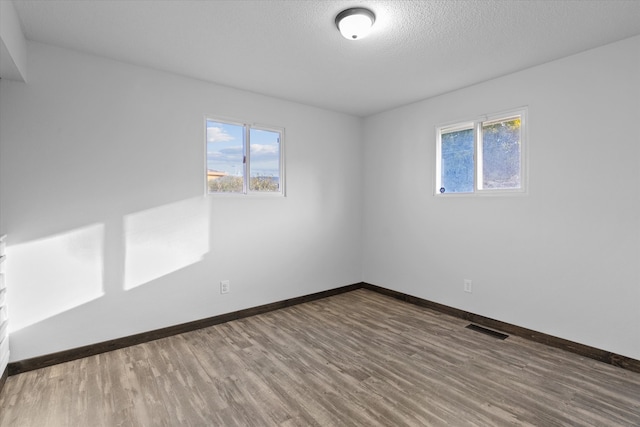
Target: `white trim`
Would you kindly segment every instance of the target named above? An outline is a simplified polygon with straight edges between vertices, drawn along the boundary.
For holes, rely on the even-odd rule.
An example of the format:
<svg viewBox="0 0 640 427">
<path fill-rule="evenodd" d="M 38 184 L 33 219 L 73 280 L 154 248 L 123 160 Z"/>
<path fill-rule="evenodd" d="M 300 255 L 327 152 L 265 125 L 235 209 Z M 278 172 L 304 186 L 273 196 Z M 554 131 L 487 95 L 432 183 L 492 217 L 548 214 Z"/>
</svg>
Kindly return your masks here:
<svg viewBox="0 0 640 427">
<path fill-rule="evenodd" d="M 457 122 L 451 125 L 439 126 L 438 129 L 443 133 L 447 133 L 459 131 L 464 130 L 473 129 L 478 120 L 474 121 Z"/>
<path fill-rule="evenodd" d="M 279 192 L 261 192 L 248 190 L 245 194 L 252 195 L 270 195 L 285 196 L 285 167 L 284 163 L 285 153 L 284 149 L 285 145 L 285 129 L 282 127 L 278 127 L 270 125 L 265 125 L 257 123 L 248 125 L 247 135 L 249 135 L 251 129 L 261 130 L 271 132 L 275 132 L 279 134 Z M 247 147 L 247 151 L 250 151 L 250 139 L 248 139 Z M 247 167 L 247 176 L 249 173 L 251 168 Z"/>
<path fill-rule="evenodd" d="M 528 107 L 525 106 L 496 113 L 478 116 L 474 121 L 463 121 L 436 126 L 436 155 L 434 196 L 456 197 L 503 196 L 528 195 L 528 144 Z M 482 181 L 482 126 L 520 117 L 521 122 L 520 133 L 520 188 L 514 189 L 482 189 Z M 468 129 L 474 129 L 474 153 L 473 157 L 474 163 L 474 180 L 472 192 L 440 193 L 442 174 L 442 134 Z"/>
<path fill-rule="evenodd" d="M 474 192 L 480 192 L 484 191 L 482 187 L 483 185 L 483 135 L 482 128 L 485 122 L 483 121 L 476 121 L 474 128 L 474 188 Z"/>
<path fill-rule="evenodd" d="M 240 196 L 244 197 L 248 196 L 253 197 L 259 196 L 274 197 L 282 197 L 286 196 L 285 189 L 285 150 L 284 152 L 285 129 L 282 127 L 261 124 L 218 115 L 204 114 L 204 121 L 205 130 L 204 137 L 204 191 L 206 196 L 225 197 L 236 197 Z M 242 146 L 243 162 L 242 167 L 243 173 L 243 188 L 242 192 L 209 192 L 207 174 L 208 170 L 207 159 L 207 122 L 209 121 L 243 127 L 243 137 Z M 251 138 L 250 134 L 252 129 L 278 133 L 279 135 L 279 173 L 278 178 L 279 190 L 274 192 L 258 191 L 251 191 L 249 187 L 250 181 L 250 164 L 251 160 L 250 156 Z"/>
<path fill-rule="evenodd" d="M 243 194 L 249 194 L 250 184 L 250 143 L 251 145 L 250 136 L 250 132 L 251 128 L 250 125 L 244 124 L 243 127 L 243 147 L 242 151 L 243 159 Z"/>
</svg>

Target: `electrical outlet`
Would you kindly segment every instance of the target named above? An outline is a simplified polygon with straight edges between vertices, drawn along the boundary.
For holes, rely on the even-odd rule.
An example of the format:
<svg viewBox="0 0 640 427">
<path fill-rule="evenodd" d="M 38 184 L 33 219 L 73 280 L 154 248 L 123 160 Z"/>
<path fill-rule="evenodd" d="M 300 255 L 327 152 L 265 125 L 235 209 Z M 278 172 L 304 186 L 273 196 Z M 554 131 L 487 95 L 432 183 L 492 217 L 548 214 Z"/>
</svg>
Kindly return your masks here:
<svg viewBox="0 0 640 427">
<path fill-rule="evenodd" d="M 224 280 L 220 282 L 220 293 L 223 294 L 229 293 L 230 289 L 230 281 L 228 280 Z"/>
<path fill-rule="evenodd" d="M 470 293 L 472 293 L 472 281 L 468 279 L 464 279 L 464 291 Z"/>
</svg>

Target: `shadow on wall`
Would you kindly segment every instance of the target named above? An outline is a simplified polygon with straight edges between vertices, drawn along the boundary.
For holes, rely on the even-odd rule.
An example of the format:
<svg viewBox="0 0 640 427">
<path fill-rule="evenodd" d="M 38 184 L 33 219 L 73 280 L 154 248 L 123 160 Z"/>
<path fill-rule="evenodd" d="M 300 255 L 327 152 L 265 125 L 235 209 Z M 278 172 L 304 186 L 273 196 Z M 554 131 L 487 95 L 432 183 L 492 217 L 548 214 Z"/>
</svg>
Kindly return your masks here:
<svg viewBox="0 0 640 427">
<path fill-rule="evenodd" d="M 128 290 L 143 285 L 172 272 L 201 261 L 204 255 L 209 252 L 209 219 L 208 204 L 206 198 L 195 198 L 147 210 L 124 217 L 124 238 L 125 260 L 124 289 Z"/>
<path fill-rule="evenodd" d="M 112 226 L 97 223 L 38 239 L 7 247 L 8 263 L 7 268 L 9 321 L 9 332 L 13 335 L 48 319 L 70 311 L 114 293 L 126 291 L 144 285 L 201 261 L 209 251 L 209 205 L 206 197 L 196 197 L 123 216 L 122 224 Z M 120 242 L 112 251 L 116 261 L 109 264 L 123 272 L 119 275 L 107 274 L 105 266 L 106 238 L 113 238 Z M 108 278 L 119 283 L 106 283 Z"/>
</svg>

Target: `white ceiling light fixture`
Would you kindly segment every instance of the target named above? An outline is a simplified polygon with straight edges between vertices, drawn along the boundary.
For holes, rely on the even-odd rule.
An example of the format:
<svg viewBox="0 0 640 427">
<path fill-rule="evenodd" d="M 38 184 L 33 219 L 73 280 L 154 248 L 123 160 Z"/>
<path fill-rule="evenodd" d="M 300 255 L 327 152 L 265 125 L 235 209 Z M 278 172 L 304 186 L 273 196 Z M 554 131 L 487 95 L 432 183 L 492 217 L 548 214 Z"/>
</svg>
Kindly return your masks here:
<svg viewBox="0 0 640 427">
<path fill-rule="evenodd" d="M 344 37 L 350 40 L 356 40 L 366 37 L 370 32 L 375 20 L 375 15 L 371 10 L 364 8 L 351 8 L 343 11 L 338 14 L 335 19 L 336 26 Z"/>
</svg>

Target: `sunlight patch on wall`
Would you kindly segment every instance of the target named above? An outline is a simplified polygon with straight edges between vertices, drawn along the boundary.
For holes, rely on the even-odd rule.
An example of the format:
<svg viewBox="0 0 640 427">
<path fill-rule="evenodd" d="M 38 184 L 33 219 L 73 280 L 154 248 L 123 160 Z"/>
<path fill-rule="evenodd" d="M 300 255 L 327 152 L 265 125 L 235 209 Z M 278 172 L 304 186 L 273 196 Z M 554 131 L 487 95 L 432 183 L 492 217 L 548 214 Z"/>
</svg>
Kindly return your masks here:
<svg viewBox="0 0 640 427">
<path fill-rule="evenodd" d="M 98 298 L 104 295 L 103 276 L 104 224 L 96 224 L 36 240 L 7 247 L 7 279 L 12 284 L 8 289 L 8 301 L 10 309 L 9 331 L 14 332 Z"/>
<path fill-rule="evenodd" d="M 208 202 L 206 198 L 199 197 L 178 202 L 128 215 L 124 217 L 125 261 L 125 278 L 124 289 L 128 290 L 144 284 L 200 261 L 209 250 L 209 217 Z"/>
</svg>

